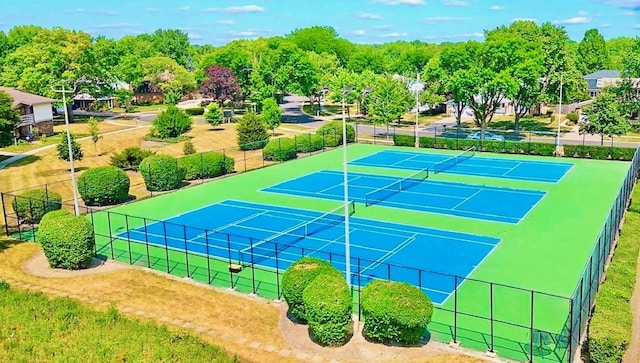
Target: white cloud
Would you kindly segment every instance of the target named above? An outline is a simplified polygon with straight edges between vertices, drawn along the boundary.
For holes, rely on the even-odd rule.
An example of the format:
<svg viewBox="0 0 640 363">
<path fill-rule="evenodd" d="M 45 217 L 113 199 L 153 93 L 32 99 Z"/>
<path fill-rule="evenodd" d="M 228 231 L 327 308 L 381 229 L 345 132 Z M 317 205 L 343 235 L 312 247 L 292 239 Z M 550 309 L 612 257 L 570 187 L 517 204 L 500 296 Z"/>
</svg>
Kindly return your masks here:
<svg viewBox="0 0 640 363">
<path fill-rule="evenodd" d="M 191 7 L 189 6 L 183 6 L 176 9 L 179 11 L 190 11 L 191 9 Z"/>
<path fill-rule="evenodd" d="M 394 28 L 393 25 L 387 24 L 383 25 L 378 25 L 373 27 L 373 29 L 378 30 L 389 30 Z"/>
<path fill-rule="evenodd" d="M 470 6 L 470 3 L 468 1 L 464 0 L 443 0 L 443 4 L 446 6 L 459 7 L 466 7 Z"/>
<path fill-rule="evenodd" d="M 580 16 L 585 16 L 589 14 L 585 11 L 582 10 L 578 12 L 577 15 Z"/>
<path fill-rule="evenodd" d="M 424 0 L 375 0 L 372 2 L 388 5 L 395 6 L 399 5 L 418 6 L 422 6 L 426 5 L 426 4 Z"/>
<path fill-rule="evenodd" d="M 636 29 L 640 29 L 640 24 L 637 24 L 632 28 Z"/>
<path fill-rule="evenodd" d="M 537 22 L 537 19 L 533 18 L 516 18 L 512 19 L 512 22 L 524 21 L 528 21 Z"/>
<path fill-rule="evenodd" d="M 77 9 L 69 10 L 68 10 L 64 12 L 68 14 L 79 13 L 84 13 L 85 11 L 85 9 L 83 8 L 75 8 Z"/>
<path fill-rule="evenodd" d="M 220 20 L 216 21 L 217 24 L 228 25 L 234 25 L 236 22 L 233 20 L 228 19 L 226 20 Z"/>
<path fill-rule="evenodd" d="M 495 6 L 491 6 L 489 9 L 493 11 L 501 11 L 507 9 L 503 6 L 493 5 Z"/>
<path fill-rule="evenodd" d="M 115 11 L 109 10 L 97 10 L 95 13 L 95 14 L 105 16 L 115 16 L 119 14 Z"/>
<path fill-rule="evenodd" d="M 635 9 L 636 11 L 640 11 L 640 0 L 596 0 L 596 1 L 619 7 Z"/>
<path fill-rule="evenodd" d="M 159 12 L 160 10 L 156 8 L 148 7 L 150 8 L 146 8 L 145 11 L 146 12 Z"/>
<path fill-rule="evenodd" d="M 435 17 L 425 18 L 423 21 L 428 24 L 433 24 L 447 22 L 453 22 L 463 20 L 463 18 L 454 17 L 438 16 L 439 17 Z"/>
<path fill-rule="evenodd" d="M 358 18 L 372 20 L 381 20 L 382 18 L 383 17 L 379 14 L 371 13 L 360 13 L 359 15 L 358 13 Z"/>
<path fill-rule="evenodd" d="M 365 30 L 361 29 L 360 29 L 353 31 L 351 34 L 355 36 L 364 36 L 366 34 Z"/>
<path fill-rule="evenodd" d="M 245 5 L 243 6 L 234 6 L 228 7 L 223 9 L 224 12 L 233 13 L 249 13 L 264 12 L 265 9 L 263 7 L 256 5 Z"/>
<path fill-rule="evenodd" d="M 625 16 L 636 16 L 636 12 L 634 11 L 624 11 L 620 13 L 620 15 Z"/>
<path fill-rule="evenodd" d="M 557 25 L 568 25 L 581 24 L 585 24 L 589 23 L 589 19 L 587 17 L 583 16 L 575 16 L 577 17 L 573 17 L 565 19 L 556 20 L 552 21 L 552 24 Z"/>
<path fill-rule="evenodd" d="M 599 27 L 602 28 L 608 28 L 612 27 L 612 24 L 608 23 L 602 23 L 604 24 L 600 24 Z"/>
<path fill-rule="evenodd" d="M 227 34 L 233 37 L 238 38 L 254 38 L 258 37 L 262 35 L 267 32 L 257 29 L 246 29 L 248 30 L 240 31 L 228 31 L 224 33 Z"/>
<path fill-rule="evenodd" d="M 405 37 L 409 34 L 406 32 L 390 32 L 392 33 L 387 33 L 379 35 L 379 37 L 384 38 L 394 38 Z"/>
<path fill-rule="evenodd" d="M 192 40 L 196 40 L 203 39 L 203 36 L 199 34 L 195 33 L 188 33 L 188 38 Z"/>
</svg>

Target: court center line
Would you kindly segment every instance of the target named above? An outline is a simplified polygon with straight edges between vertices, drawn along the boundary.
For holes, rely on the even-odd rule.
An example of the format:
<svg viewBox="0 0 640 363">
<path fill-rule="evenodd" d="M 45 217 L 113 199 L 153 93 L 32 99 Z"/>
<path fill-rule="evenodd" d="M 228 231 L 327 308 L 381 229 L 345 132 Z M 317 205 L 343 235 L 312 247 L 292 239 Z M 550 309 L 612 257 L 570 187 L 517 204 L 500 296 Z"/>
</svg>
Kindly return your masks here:
<svg viewBox="0 0 640 363">
<path fill-rule="evenodd" d="M 389 251 L 379 259 L 373 262 L 368 266 L 364 269 L 360 271 L 361 274 L 370 269 L 374 269 L 379 266 L 398 252 L 412 242 L 416 240 L 418 234 L 414 233 L 413 235 L 401 243 L 393 249 Z"/>
<path fill-rule="evenodd" d="M 474 197 L 483 191 L 483 189 L 482 188 L 478 188 L 480 189 L 473 194 L 466 198 L 462 201 L 451 208 L 451 210 L 454 210 L 463 204 L 469 201 Z"/>
</svg>

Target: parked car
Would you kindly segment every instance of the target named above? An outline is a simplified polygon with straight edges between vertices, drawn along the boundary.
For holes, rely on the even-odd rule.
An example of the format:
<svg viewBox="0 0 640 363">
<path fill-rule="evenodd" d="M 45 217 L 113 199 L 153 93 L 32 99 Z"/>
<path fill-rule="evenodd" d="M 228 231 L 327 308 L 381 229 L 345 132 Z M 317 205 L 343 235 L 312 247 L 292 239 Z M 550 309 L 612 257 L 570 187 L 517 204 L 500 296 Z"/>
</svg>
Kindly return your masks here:
<svg viewBox="0 0 640 363">
<path fill-rule="evenodd" d="M 484 135 L 484 139 L 486 140 L 497 141 L 505 141 L 504 136 L 495 134 L 485 131 Z M 481 131 L 478 131 L 467 135 L 467 139 L 469 139 L 480 140 L 481 136 Z"/>
</svg>

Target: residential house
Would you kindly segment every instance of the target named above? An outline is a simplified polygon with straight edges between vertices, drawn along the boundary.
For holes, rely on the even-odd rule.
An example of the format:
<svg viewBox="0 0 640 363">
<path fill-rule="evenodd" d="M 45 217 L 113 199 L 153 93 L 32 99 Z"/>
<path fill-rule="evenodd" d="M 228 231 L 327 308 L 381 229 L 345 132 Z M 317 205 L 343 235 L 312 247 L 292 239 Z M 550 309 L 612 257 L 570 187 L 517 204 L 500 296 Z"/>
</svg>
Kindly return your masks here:
<svg viewBox="0 0 640 363">
<path fill-rule="evenodd" d="M 100 97 L 94 97 L 91 93 L 84 92 L 75 95 L 72 100 L 74 109 L 87 110 L 98 110 L 111 109 L 119 105 L 114 95 L 108 95 Z M 130 90 L 130 85 L 127 83 L 119 80 L 109 84 L 109 88 L 114 91 L 121 90 L 121 89 Z"/>
<path fill-rule="evenodd" d="M 582 78 L 587 82 L 588 86 L 588 93 L 591 98 L 596 98 L 597 96 L 604 88 L 613 86 L 622 81 L 622 77 L 620 76 L 620 72 L 616 70 L 602 70 L 586 75 Z M 633 81 L 638 92 L 639 97 L 640 95 L 640 79 L 636 78 Z"/>
<path fill-rule="evenodd" d="M 25 92 L 12 88 L 4 87 L 0 87 L 0 91 L 6 92 L 13 100 L 12 107 L 18 109 L 21 116 L 21 122 L 18 126 L 17 130 L 18 136 L 23 138 L 37 133 L 49 135 L 53 133 L 53 106 L 56 100 Z"/>
</svg>

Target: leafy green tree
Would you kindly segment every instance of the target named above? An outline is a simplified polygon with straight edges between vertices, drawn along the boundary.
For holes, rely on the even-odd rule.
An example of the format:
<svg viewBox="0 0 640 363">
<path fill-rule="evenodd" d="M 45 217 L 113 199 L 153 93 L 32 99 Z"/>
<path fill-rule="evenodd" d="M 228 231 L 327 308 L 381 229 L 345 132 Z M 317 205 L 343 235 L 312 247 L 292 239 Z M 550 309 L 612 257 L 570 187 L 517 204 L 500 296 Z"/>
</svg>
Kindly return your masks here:
<svg viewBox="0 0 640 363">
<path fill-rule="evenodd" d="M 141 68 L 144 72 L 143 80 L 158 86 L 165 94 L 171 92 L 183 94 L 195 89 L 196 85 L 194 75 L 172 59 L 167 57 L 152 57 L 141 60 Z"/>
<path fill-rule="evenodd" d="M 57 146 L 57 154 L 59 159 L 67 161 L 70 161 L 68 145 L 68 141 L 66 135 L 63 136 Z M 71 143 L 72 155 L 75 160 L 81 160 L 83 157 L 83 152 L 80 146 L 75 139 L 75 137 L 73 134 L 69 134 L 70 139 Z"/>
<path fill-rule="evenodd" d="M 13 100 L 6 92 L 0 91 L 0 147 L 4 147 L 10 145 L 14 142 L 14 137 L 17 125 L 19 124 L 21 120 L 18 111 L 12 107 Z"/>
<path fill-rule="evenodd" d="M 237 124 L 237 139 L 238 145 L 241 150 L 254 150 L 263 148 L 269 140 L 269 135 L 267 130 L 267 126 L 261 117 L 255 113 L 249 112 L 240 119 Z"/>
<path fill-rule="evenodd" d="M 637 82 L 630 78 L 625 77 L 613 87 L 610 90 L 616 97 L 619 103 L 621 113 L 627 118 L 631 118 L 639 113 L 640 113 L 640 97 L 637 88 Z"/>
<path fill-rule="evenodd" d="M 93 117 L 89 119 L 88 124 L 88 133 L 94 145 L 94 152 L 98 153 L 97 152 L 97 144 L 100 139 L 102 139 L 102 135 L 100 134 L 98 121 L 94 118 Z"/>
<path fill-rule="evenodd" d="M 610 62 L 608 49 L 604 38 L 597 29 L 590 29 L 586 31 L 582 40 L 578 46 L 576 59 L 578 67 L 583 74 L 587 74 L 609 68 Z"/>
<path fill-rule="evenodd" d="M 325 54 L 329 56 L 335 55 L 341 65 L 345 65 L 354 47 L 352 43 L 345 39 L 339 37 L 337 32 L 334 28 L 326 26 L 315 26 L 307 28 L 296 29 L 285 37 L 293 42 L 299 48 L 307 52 L 313 51 L 319 54 Z"/>
<path fill-rule="evenodd" d="M 117 90 L 116 90 L 114 95 L 116 99 L 120 105 L 120 107 L 127 109 L 129 106 L 134 95 L 132 91 L 127 89 L 119 89 Z"/>
<path fill-rule="evenodd" d="M 628 56 L 629 51 L 633 49 L 636 41 L 634 38 L 628 37 L 617 37 L 606 41 L 606 46 L 609 51 L 610 67 L 611 69 L 618 70 L 622 71 L 624 67 L 623 65 Z"/>
<path fill-rule="evenodd" d="M 622 114 L 619 103 L 615 96 L 612 92 L 605 91 L 600 93 L 592 104 L 584 109 L 588 122 L 587 132 L 593 134 L 599 134 L 601 137 L 601 143 L 603 145 L 604 135 L 614 135 L 618 136 L 626 134 L 630 130 L 630 125 Z"/>
<path fill-rule="evenodd" d="M 184 68 L 189 69 L 193 68 L 193 62 L 190 53 L 191 46 L 189 42 L 188 35 L 183 31 L 176 29 L 157 29 L 152 35 L 148 36 L 151 46 L 160 54 L 164 56 L 169 57 L 175 61 Z M 146 36 L 142 36 L 143 39 L 147 38 Z"/>
<path fill-rule="evenodd" d="M 373 86 L 373 88 L 369 103 L 369 110 L 375 123 L 382 124 L 386 124 L 387 130 L 387 137 L 389 134 L 389 123 L 399 119 L 406 112 L 414 100 L 403 82 L 386 76 Z"/>
<path fill-rule="evenodd" d="M 207 110 L 205 114 L 205 117 L 206 121 L 214 127 L 220 124 L 222 120 L 223 116 L 223 114 L 222 110 L 218 104 L 214 102 L 213 102 L 208 105 Z"/>
<path fill-rule="evenodd" d="M 282 118 L 282 111 L 275 99 L 271 98 L 267 98 L 263 103 L 261 115 L 268 128 L 275 134 L 275 129 L 281 124 Z"/>
<path fill-rule="evenodd" d="M 387 70 L 387 66 L 385 63 L 385 58 L 383 54 L 379 49 L 372 46 L 359 45 L 357 49 L 350 57 L 346 67 L 349 70 L 356 73 L 360 73 L 367 69 L 379 74 L 385 73 Z"/>
<path fill-rule="evenodd" d="M 152 127 L 150 131 L 150 136 L 162 139 L 175 138 L 188 131 L 191 127 L 191 119 L 185 112 L 179 109 L 175 105 L 170 105 L 166 110 L 156 117 L 152 124 Z"/>
</svg>

